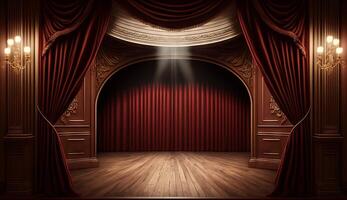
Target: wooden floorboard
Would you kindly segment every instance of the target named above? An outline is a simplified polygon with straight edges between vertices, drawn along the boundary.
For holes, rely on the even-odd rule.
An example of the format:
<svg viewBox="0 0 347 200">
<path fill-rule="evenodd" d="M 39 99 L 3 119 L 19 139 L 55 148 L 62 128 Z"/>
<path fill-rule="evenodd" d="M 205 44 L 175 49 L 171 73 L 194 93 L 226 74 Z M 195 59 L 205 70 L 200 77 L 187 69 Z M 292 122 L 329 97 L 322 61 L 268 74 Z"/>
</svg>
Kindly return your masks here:
<svg viewBox="0 0 347 200">
<path fill-rule="evenodd" d="M 104 153 L 98 154 L 100 165 L 98 168 L 78 170 L 72 171 L 73 184 L 76 191 L 83 197 L 229 197 L 233 198 L 244 197 L 264 197 L 270 193 L 274 187 L 275 171 L 250 168 L 248 166 L 249 153 L 231 153 L 209 152 L 131 152 L 127 153 Z"/>
</svg>

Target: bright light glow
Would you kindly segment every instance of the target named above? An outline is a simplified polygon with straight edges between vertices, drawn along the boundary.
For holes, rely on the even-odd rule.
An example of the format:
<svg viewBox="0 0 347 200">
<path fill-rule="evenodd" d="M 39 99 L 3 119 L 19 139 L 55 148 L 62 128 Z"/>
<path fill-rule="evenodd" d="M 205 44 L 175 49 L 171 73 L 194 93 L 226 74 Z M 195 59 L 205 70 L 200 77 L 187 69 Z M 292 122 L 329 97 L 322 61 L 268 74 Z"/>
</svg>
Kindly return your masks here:
<svg viewBox="0 0 347 200">
<path fill-rule="evenodd" d="M 7 42 L 8 45 L 11 46 L 14 44 L 14 40 L 12 39 L 8 39 Z"/>
<path fill-rule="evenodd" d="M 318 47 L 317 48 L 317 52 L 318 54 L 322 54 L 324 51 L 324 47 L 320 46 Z"/>
<path fill-rule="evenodd" d="M 327 43 L 332 43 L 334 39 L 334 37 L 330 35 L 328 35 L 327 38 Z"/>
<path fill-rule="evenodd" d="M 338 46 L 340 42 L 339 39 L 333 39 L 333 44 L 334 46 Z"/>
<path fill-rule="evenodd" d="M 19 36 L 15 36 L 14 39 L 15 43 L 18 44 L 21 42 L 21 37 Z"/>
<path fill-rule="evenodd" d="M 9 55 L 11 52 L 11 48 L 5 48 L 4 51 L 5 55 Z"/>
<path fill-rule="evenodd" d="M 329 43 L 333 42 L 333 38 L 334 40 L 333 36 L 329 35 L 328 37 L 327 35 L 326 42 Z"/>
<path fill-rule="evenodd" d="M 168 67 L 175 68 L 179 69 L 185 77 L 187 79 L 192 79 L 192 73 L 190 63 L 185 60 L 183 60 L 189 58 L 190 54 L 189 49 L 188 47 L 158 47 L 157 53 L 159 58 L 158 68 L 156 74 L 156 78 L 161 78 L 159 77 L 163 74 L 164 70 L 168 68 Z"/>
<path fill-rule="evenodd" d="M 338 47 L 337 49 L 336 47 L 336 54 L 342 54 L 343 50 L 343 48 L 342 47 Z"/>
<path fill-rule="evenodd" d="M 26 46 L 26 48 L 25 46 L 23 50 L 25 54 L 29 54 L 31 50 L 30 47 Z"/>
</svg>

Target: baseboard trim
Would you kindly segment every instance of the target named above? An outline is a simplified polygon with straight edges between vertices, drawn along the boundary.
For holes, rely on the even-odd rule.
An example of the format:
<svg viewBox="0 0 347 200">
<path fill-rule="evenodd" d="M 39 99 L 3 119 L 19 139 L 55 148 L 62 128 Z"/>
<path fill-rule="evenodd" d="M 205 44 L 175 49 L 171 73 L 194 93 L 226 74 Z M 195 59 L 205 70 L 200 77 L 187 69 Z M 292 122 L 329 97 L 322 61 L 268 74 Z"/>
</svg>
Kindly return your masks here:
<svg viewBox="0 0 347 200">
<path fill-rule="evenodd" d="M 281 160 L 279 159 L 260 158 L 259 158 L 251 158 L 248 163 L 249 167 L 254 168 L 268 169 L 273 170 L 277 170 L 280 164 Z"/>
<path fill-rule="evenodd" d="M 68 166 L 70 170 L 78 169 L 93 168 L 97 167 L 99 166 L 99 162 L 97 158 L 95 157 L 91 157 L 93 158 L 87 158 L 71 159 L 67 159 Z"/>
</svg>

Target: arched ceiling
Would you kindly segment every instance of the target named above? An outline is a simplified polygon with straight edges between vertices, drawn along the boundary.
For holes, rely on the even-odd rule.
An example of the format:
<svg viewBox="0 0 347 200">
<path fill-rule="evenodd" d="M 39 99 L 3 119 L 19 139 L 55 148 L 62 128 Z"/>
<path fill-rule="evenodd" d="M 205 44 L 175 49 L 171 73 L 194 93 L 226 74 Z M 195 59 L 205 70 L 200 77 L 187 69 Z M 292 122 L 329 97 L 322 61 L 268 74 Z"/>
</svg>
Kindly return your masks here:
<svg viewBox="0 0 347 200">
<path fill-rule="evenodd" d="M 129 14 L 126 10 L 121 8 L 117 1 L 113 1 L 112 17 L 107 34 L 118 39 L 133 43 L 153 46 L 176 47 L 182 47 L 202 45 L 210 44 L 223 41 L 228 40 L 237 36 L 241 33 L 239 25 L 236 17 L 235 8 L 233 1 L 218 14 L 211 18 L 208 22 L 192 27 L 184 29 L 169 29 L 156 26 L 143 22 Z"/>
</svg>

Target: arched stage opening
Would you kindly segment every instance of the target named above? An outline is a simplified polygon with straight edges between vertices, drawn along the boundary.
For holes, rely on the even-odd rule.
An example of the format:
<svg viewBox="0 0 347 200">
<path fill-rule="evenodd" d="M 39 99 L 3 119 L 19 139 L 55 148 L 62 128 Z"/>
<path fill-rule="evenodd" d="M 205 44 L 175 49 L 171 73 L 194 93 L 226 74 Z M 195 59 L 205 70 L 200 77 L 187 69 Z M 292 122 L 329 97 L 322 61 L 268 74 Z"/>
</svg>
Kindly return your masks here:
<svg viewBox="0 0 347 200">
<path fill-rule="evenodd" d="M 96 126 L 95 131 L 97 155 L 99 162 L 99 167 L 95 169 L 86 169 L 73 172 L 74 181 L 78 192 L 84 196 L 129 197 L 177 196 L 194 197 L 243 197 L 266 196 L 272 189 L 275 172 L 247 167 L 251 154 L 252 122 L 252 98 L 249 88 L 239 76 L 229 68 L 206 61 L 184 58 L 186 59 L 152 59 L 134 63 L 121 67 L 109 74 L 101 86 L 97 94 L 95 104 Z M 85 184 L 94 176 L 92 185 Z"/>
</svg>

